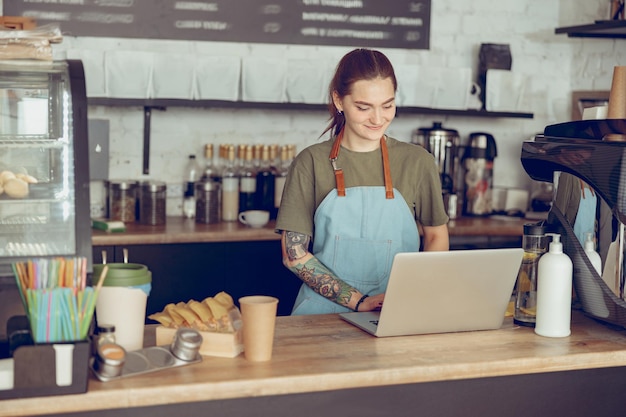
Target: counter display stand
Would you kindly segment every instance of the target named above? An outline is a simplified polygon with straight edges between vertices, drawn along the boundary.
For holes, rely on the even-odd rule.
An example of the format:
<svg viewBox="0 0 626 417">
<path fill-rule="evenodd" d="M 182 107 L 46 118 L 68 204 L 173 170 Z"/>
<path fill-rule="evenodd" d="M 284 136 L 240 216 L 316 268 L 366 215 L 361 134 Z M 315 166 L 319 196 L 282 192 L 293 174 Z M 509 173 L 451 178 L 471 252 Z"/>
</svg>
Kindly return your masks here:
<svg viewBox="0 0 626 417">
<path fill-rule="evenodd" d="M 89 341 L 81 341 L 69 343 L 33 344 L 27 316 L 12 316 L 7 323 L 7 348 L 12 355 L 12 359 L 3 359 L 13 362 L 12 383 L 13 388 L 0 390 L 0 400 L 15 398 L 23 398 L 82 393 L 86 392 L 89 373 L 88 363 L 91 350 Z M 64 350 L 70 350 L 71 363 L 65 362 L 62 358 Z M 10 378 L 10 372 L 3 368 L 6 378 Z M 56 365 L 63 362 L 62 368 Z"/>
</svg>

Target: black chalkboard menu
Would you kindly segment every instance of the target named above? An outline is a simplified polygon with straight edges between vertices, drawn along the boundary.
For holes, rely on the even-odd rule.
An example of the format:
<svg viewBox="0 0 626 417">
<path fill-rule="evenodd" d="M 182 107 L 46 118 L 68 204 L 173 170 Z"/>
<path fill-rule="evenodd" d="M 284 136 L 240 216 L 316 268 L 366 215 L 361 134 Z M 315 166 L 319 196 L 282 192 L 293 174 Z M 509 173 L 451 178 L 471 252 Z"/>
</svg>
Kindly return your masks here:
<svg viewBox="0 0 626 417">
<path fill-rule="evenodd" d="M 187 0 L 4 0 L 3 15 L 8 16 L 22 16 L 35 18 L 39 25 L 58 22 L 64 35 L 70 36 L 115 37 L 290 44 L 359 46 L 377 48 L 429 49 L 431 0 Z"/>
</svg>

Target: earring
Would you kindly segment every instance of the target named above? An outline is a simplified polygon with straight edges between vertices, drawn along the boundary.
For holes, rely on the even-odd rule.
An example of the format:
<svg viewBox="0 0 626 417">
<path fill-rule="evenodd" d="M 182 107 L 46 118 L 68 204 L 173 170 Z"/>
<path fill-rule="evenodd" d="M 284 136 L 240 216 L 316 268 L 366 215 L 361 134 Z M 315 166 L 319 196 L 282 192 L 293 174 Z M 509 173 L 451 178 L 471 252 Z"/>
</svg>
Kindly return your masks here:
<svg viewBox="0 0 626 417">
<path fill-rule="evenodd" d="M 339 110 L 337 110 L 337 115 L 343 116 L 343 111 Z"/>
</svg>

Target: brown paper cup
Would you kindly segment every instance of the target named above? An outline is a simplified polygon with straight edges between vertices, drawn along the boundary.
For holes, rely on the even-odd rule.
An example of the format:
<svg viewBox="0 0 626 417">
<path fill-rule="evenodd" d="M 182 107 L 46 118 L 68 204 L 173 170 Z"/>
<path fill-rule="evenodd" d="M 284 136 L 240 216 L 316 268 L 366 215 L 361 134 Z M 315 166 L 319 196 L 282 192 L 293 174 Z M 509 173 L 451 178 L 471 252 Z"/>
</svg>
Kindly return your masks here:
<svg viewBox="0 0 626 417">
<path fill-rule="evenodd" d="M 244 355 L 247 360 L 257 362 L 270 360 L 272 356 L 275 324 L 277 310 L 278 298 L 267 296 L 246 296 L 239 299 L 240 308 L 243 322 L 243 331 Z"/>
<path fill-rule="evenodd" d="M 613 73 L 612 84 L 610 92 L 607 113 L 607 119 L 626 119 L 626 66 L 616 66 Z"/>
</svg>

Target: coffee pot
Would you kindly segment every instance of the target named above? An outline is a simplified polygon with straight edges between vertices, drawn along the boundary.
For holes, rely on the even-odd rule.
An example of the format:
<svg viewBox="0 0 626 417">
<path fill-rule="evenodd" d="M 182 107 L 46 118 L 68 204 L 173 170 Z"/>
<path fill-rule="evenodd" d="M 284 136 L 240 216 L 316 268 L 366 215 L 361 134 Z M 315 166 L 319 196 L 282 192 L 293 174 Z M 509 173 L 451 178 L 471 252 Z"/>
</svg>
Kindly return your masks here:
<svg viewBox="0 0 626 417">
<path fill-rule="evenodd" d="M 491 134 L 482 132 L 474 132 L 469 135 L 468 143 L 466 147 L 462 160 L 463 165 L 465 169 L 464 181 L 465 189 L 465 195 L 463 209 L 464 214 L 470 216 L 482 216 L 492 214 L 492 202 L 493 170 L 494 160 L 497 155 L 497 150 L 495 140 Z"/>
<path fill-rule="evenodd" d="M 455 180 L 456 176 L 460 169 L 458 153 L 460 138 L 457 130 L 443 128 L 441 122 L 433 122 L 433 126 L 430 128 L 423 127 L 416 130 L 413 136 L 412 142 L 422 146 L 434 156 L 435 162 L 438 167 L 442 185 L 443 194 L 451 194 L 456 193 L 457 184 Z"/>
</svg>

